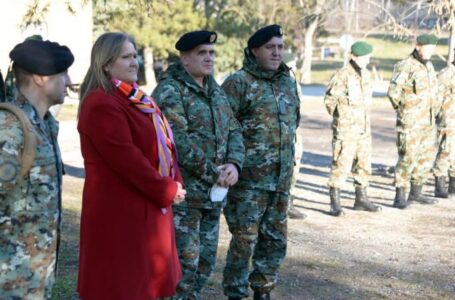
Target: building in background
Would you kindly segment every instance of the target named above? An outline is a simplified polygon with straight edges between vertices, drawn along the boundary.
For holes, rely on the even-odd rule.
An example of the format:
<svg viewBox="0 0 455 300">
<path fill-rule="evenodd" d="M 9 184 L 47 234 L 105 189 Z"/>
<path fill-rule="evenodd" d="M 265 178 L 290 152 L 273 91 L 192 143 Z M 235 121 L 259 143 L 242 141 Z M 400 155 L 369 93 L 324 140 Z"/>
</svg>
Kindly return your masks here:
<svg viewBox="0 0 455 300">
<path fill-rule="evenodd" d="M 1 23 L 0 46 L 0 69 L 5 77 L 10 62 L 9 53 L 15 45 L 21 42 L 27 37 L 34 34 L 39 34 L 46 40 L 56 41 L 69 47 L 75 56 L 75 61 L 69 71 L 73 83 L 77 84 L 81 83 L 89 66 L 90 60 L 90 53 L 93 42 L 93 22 L 92 5 L 91 1 L 73 0 L 68 0 L 64 1 L 58 0 L 17 0 L 13 1 L 0 1 L 0 17 Z M 36 21 L 25 28 L 26 20 L 26 14 L 32 11 L 34 12 L 34 17 L 28 20 Z"/>
</svg>

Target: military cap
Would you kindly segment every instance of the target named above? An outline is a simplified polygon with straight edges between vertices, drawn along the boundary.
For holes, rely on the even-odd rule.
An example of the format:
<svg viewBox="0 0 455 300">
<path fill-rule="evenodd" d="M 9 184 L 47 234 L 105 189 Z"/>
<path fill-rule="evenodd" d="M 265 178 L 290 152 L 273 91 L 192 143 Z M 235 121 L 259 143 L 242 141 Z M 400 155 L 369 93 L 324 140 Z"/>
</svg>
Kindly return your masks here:
<svg viewBox="0 0 455 300">
<path fill-rule="evenodd" d="M 23 43 L 17 44 L 9 54 L 10 58 L 14 62 L 14 66 L 17 66 L 33 74 L 48 76 L 60 73 L 68 69 L 74 61 L 74 57 L 69 48 L 50 41 L 45 41 L 34 39 L 26 39 Z"/>
<path fill-rule="evenodd" d="M 363 41 L 357 41 L 351 45 L 351 53 L 356 56 L 362 56 L 367 55 L 371 53 L 373 49 L 371 45 Z"/>
<path fill-rule="evenodd" d="M 202 44 L 213 44 L 217 41 L 217 36 L 216 32 L 203 30 L 198 31 L 194 31 L 186 33 L 182 35 L 175 45 L 175 48 L 180 51 L 189 51 Z"/>
<path fill-rule="evenodd" d="M 421 34 L 423 35 L 419 35 L 416 40 L 417 44 L 422 45 L 427 45 L 432 44 L 430 45 L 435 45 L 437 44 L 439 39 L 438 38 L 436 35 L 432 34 Z"/>
<path fill-rule="evenodd" d="M 273 37 L 281 37 L 283 36 L 283 32 L 281 26 L 276 24 L 272 24 L 274 25 L 269 25 L 258 30 L 249 38 L 248 43 L 248 47 L 249 49 L 256 48 L 260 47 L 265 44 Z"/>
</svg>

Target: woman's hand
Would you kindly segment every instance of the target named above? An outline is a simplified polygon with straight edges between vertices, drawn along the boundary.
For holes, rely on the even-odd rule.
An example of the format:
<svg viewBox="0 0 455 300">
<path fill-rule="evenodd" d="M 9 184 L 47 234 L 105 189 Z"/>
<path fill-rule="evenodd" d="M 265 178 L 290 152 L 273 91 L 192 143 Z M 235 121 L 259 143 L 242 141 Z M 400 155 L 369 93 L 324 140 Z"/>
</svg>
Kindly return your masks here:
<svg viewBox="0 0 455 300">
<path fill-rule="evenodd" d="M 173 200 L 174 205 L 175 204 L 178 204 L 185 200 L 186 192 L 186 190 L 185 190 L 180 182 L 176 182 L 177 184 L 177 191 L 175 196 Z"/>
</svg>

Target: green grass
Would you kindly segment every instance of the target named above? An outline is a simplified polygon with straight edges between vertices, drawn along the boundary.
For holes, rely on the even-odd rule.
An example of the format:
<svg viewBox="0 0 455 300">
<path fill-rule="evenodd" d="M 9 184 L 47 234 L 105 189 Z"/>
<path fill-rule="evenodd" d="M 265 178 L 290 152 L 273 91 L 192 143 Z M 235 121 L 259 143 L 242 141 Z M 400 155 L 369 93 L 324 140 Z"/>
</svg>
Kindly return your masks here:
<svg viewBox="0 0 455 300">
<path fill-rule="evenodd" d="M 74 274 L 70 275 L 59 276 L 57 281 L 53 289 L 52 300 L 75 300 L 79 299 L 76 293 L 75 294 L 77 278 L 77 273 Z"/>
<path fill-rule="evenodd" d="M 412 52 L 415 45 L 413 41 L 407 41 L 399 40 L 388 34 L 374 34 L 363 40 L 373 45 L 374 50 L 372 56 L 371 62 L 369 66 L 370 71 L 374 65 L 379 75 L 385 80 L 390 80 L 394 65 L 399 61 L 405 58 Z M 318 84 L 327 84 L 332 74 L 343 65 L 343 57 L 324 60 L 314 60 L 312 67 L 312 82 Z M 447 39 L 442 39 L 440 45 L 437 46 L 436 53 L 446 57 L 448 52 Z M 447 64 L 436 55 L 435 54 L 431 60 L 436 70 L 440 70 Z"/>
</svg>

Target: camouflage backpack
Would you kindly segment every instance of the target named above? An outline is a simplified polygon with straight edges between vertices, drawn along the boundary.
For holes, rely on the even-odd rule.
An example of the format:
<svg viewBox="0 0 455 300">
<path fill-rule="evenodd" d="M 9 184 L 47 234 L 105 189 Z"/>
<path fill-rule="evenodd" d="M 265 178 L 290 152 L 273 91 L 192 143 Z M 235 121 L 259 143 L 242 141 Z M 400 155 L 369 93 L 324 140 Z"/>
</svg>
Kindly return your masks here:
<svg viewBox="0 0 455 300">
<path fill-rule="evenodd" d="M 20 171 L 16 179 L 19 180 L 23 178 L 29 171 L 32 166 L 35 159 L 36 151 L 37 139 L 35 134 L 33 131 L 33 127 L 30 121 L 24 112 L 18 107 L 11 103 L 5 102 L 0 104 L 0 110 L 5 110 L 11 113 L 18 119 L 23 131 L 24 137 L 24 142 L 20 150 L 21 154 L 20 161 Z"/>
</svg>

